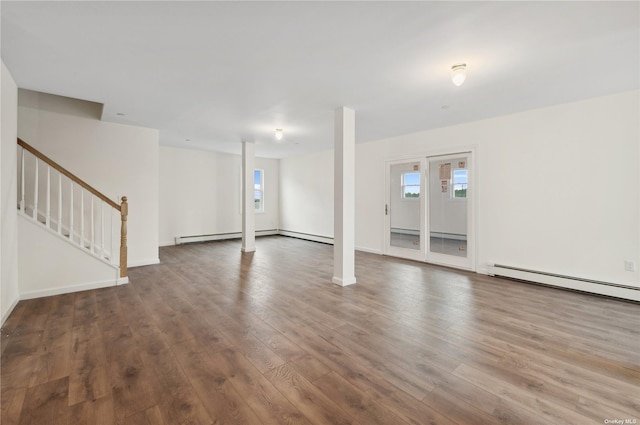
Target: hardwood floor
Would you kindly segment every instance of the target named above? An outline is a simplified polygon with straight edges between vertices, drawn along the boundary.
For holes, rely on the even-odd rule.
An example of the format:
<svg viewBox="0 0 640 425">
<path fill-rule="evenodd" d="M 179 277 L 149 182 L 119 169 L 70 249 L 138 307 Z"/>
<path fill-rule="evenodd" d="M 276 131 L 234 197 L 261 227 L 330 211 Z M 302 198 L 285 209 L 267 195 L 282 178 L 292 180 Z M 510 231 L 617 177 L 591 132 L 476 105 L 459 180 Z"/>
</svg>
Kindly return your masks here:
<svg viewBox="0 0 640 425">
<path fill-rule="evenodd" d="M 267 425 L 320 424 L 400 425 L 413 424 L 603 424 L 607 420 L 640 420 L 640 305 L 494 278 L 360 252 L 356 254 L 357 285 L 343 288 L 332 284 L 332 246 L 283 237 L 258 238 L 255 254 L 241 254 L 238 240 L 162 248 L 160 265 L 130 269 L 130 285 L 20 302 L 2 329 L 1 425 L 52 424 L 130 425 L 219 424 Z"/>
</svg>

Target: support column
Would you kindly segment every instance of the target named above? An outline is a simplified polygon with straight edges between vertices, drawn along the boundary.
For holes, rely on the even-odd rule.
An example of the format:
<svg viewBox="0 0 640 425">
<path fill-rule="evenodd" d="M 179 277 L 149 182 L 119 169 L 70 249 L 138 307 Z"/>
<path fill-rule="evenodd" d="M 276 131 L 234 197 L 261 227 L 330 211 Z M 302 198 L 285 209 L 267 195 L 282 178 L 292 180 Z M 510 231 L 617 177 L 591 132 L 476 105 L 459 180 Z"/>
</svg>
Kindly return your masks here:
<svg viewBox="0 0 640 425">
<path fill-rule="evenodd" d="M 336 284 L 343 286 L 351 285 L 356 283 L 355 272 L 355 131 L 355 112 L 351 109 L 343 107 L 336 109 L 334 121 L 335 130 L 334 153 L 334 275 L 332 281 Z"/>
<path fill-rule="evenodd" d="M 255 151 L 255 144 L 251 142 L 242 141 L 242 174 L 243 178 L 242 191 L 242 243 L 241 252 L 255 252 L 255 220 L 254 187 Z"/>
</svg>

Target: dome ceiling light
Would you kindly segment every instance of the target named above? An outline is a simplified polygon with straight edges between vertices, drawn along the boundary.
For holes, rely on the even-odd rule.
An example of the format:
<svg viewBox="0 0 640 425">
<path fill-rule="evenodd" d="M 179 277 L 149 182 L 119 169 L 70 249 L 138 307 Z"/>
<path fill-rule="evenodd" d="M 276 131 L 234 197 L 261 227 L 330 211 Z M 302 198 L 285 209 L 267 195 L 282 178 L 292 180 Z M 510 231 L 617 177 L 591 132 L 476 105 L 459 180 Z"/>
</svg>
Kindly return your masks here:
<svg viewBox="0 0 640 425">
<path fill-rule="evenodd" d="M 458 87 L 462 85 L 466 78 L 466 64 L 459 64 L 452 66 L 452 71 L 451 78 L 454 85 L 458 86 Z"/>
</svg>

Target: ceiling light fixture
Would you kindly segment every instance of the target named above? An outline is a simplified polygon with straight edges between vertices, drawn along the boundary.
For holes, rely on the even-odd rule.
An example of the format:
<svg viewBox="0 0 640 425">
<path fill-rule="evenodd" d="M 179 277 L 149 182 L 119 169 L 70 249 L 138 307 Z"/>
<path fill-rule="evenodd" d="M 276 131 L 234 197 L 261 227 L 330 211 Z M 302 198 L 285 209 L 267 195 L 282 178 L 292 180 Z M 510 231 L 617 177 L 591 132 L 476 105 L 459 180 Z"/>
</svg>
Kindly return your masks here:
<svg viewBox="0 0 640 425">
<path fill-rule="evenodd" d="M 457 86 L 461 86 L 465 80 L 466 78 L 466 64 L 459 64 L 452 66 L 452 73 L 451 78 L 453 83 Z"/>
<path fill-rule="evenodd" d="M 275 130 L 275 139 L 279 141 L 283 139 L 283 129 L 278 128 L 278 129 Z"/>
</svg>

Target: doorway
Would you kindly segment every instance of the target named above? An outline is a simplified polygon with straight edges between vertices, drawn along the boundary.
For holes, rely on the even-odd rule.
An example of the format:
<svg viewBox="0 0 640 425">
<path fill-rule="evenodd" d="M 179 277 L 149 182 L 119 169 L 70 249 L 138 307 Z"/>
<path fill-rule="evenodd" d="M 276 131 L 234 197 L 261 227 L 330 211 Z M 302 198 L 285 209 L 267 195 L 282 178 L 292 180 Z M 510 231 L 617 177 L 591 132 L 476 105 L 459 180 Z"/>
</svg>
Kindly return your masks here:
<svg viewBox="0 0 640 425">
<path fill-rule="evenodd" d="M 423 200 L 424 196 L 424 172 L 427 161 L 423 158 L 395 161 L 387 163 L 387 201 L 385 205 L 385 242 L 386 246 L 385 253 L 394 256 L 422 261 L 424 260 L 425 241 L 424 222 L 425 213 Z"/>
<path fill-rule="evenodd" d="M 385 254 L 399 257 L 470 270 L 474 270 L 473 207 L 472 155 L 470 151 L 452 154 L 432 156 L 387 162 L 386 166 L 385 209 Z"/>
</svg>

